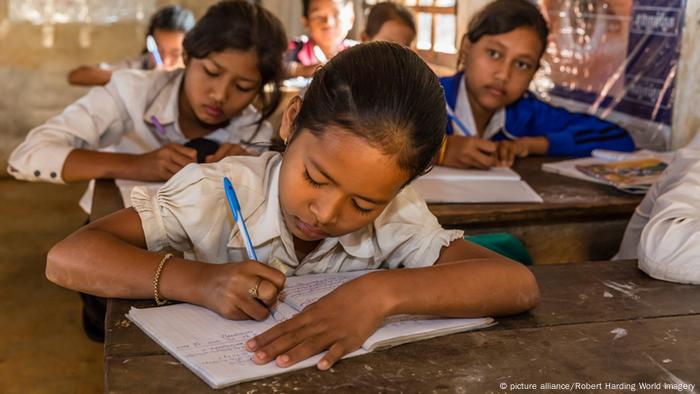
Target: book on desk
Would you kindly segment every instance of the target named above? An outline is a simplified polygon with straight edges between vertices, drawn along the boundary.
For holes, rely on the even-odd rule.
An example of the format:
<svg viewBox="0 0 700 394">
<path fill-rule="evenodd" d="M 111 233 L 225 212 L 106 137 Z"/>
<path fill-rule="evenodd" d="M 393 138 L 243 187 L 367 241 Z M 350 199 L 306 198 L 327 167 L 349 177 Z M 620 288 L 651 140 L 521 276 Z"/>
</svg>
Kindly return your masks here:
<svg viewBox="0 0 700 394">
<path fill-rule="evenodd" d="M 323 355 L 318 355 L 287 368 L 278 367 L 274 362 L 259 366 L 252 361 L 252 353 L 245 350 L 244 341 L 271 328 L 279 322 L 290 318 L 343 283 L 371 271 L 356 271 L 333 274 L 324 274 L 289 277 L 277 304 L 272 308 L 270 316 L 263 322 L 228 320 L 205 308 L 188 304 L 178 304 L 155 308 L 132 308 L 126 316 L 155 341 L 213 388 L 221 388 L 238 383 L 262 378 L 316 365 Z M 356 351 L 345 356 L 345 358 L 357 356 L 379 349 L 444 335 L 486 327 L 495 323 L 492 318 L 463 319 L 400 315 L 391 317 Z"/>
</svg>

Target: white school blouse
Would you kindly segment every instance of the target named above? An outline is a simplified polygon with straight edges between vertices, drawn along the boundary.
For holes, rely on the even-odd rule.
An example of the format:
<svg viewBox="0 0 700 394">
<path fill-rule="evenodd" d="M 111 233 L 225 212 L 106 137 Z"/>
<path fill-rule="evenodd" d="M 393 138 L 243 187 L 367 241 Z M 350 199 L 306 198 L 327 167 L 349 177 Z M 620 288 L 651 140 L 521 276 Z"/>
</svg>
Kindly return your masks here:
<svg viewBox="0 0 700 394">
<path fill-rule="evenodd" d="M 478 133 L 472 109 L 468 99 L 465 76 L 463 75 L 459 83 L 458 93 L 455 105 L 455 114 L 468 130 L 472 132 L 474 136 L 478 137 Z M 501 108 L 494 113 L 486 127 L 483 134 L 480 138 L 487 140 L 491 139 L 495 135 L 500 131 L 505 130 L 506 113 L 505 108 Z M 454 121 L 451 121 L 454 134 L 465 136 L 464 133 Z"/>
<path fill-rule="evenodd" d="M 78 148 L 120 153 L 141 154 L 157 149 L 170 142 L 182 144 L 188 141 L 178 125 L 178 94 L 184 75 L 184 69 L 169 71 L 122 70 L 114 72 L 110 82 L 103 87 L 94 87 L 86 95 L 67 107 L 64 111 L 31 131 L 23 143 L 13 150 L 8 161 L 8 173 L 21 180 L 64 183 L 61 174 L 65 159 L 72 150 Z M 265 121 L 259 129 L 255 123 L 261 114 L 251 105 L 224 128 L 216 130 L 205 137 L 221 143 L 239 143 L 243 141 L 253 143 L 269 143 L 272 133 L 272 127 Z M 90 212 L 93 182 L 91 182 L 80 204 L 86 212 Z M 151 119 L 155 115 L 166 130 L 166 137 L 160 137 Z"/>
<path fill-rule="evenodd" d="M 154 251 L 170 248 L 184 252 L 186 257 L 210 263 L 221 263 L 247 260 L 243 240 L 229 210 L 223 186 L 223 177 L 227 175 L 234 185 L 251 239 L 256 249 L 258 260 L 281 269 L 287 276 L 381 268 L 417 267 L 430 266 L 436 261 L 442 248 L 464 235 L 461 230 L 444 230 L 422 199 L 409 185 L 402 190 L 375 221 L 364 228 L 343 236 L 325 239 L 301 261 L 296 258 L 292 236 L 286 226 L 280 210 L 278 180 L 282 155 L 274 152 L 267 152 L 258 157 L 228 157 L 212 164 L 190 164 L 174 176 L 155 193 L 144 187 L 136 187 L 131 195 L 133 205 L 140 217 L 148 249 Z"/>
<path fill-rule="evenodd" d="M 636 210 L 628 225 L 619 251 L 615 259 L 638 259 L 639 268 L 654 278 L 676 282 L 700 284 L 700 148 L 686 148 L 678 151 L 673 160 L 664 173 L 650 189 Z"/>
</svg>

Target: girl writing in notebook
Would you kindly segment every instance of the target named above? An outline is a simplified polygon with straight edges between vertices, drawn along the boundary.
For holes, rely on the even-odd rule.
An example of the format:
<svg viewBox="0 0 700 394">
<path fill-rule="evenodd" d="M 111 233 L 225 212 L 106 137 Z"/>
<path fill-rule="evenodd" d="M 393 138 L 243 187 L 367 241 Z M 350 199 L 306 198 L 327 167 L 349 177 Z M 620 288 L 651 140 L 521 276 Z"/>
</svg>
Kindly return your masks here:
<svg viewBox="0 0 700 394">
<path fill-rule="evenodd" d="M 158 192 L 150 195 L 146 188 L 136 188 L 132 194 L 133 207 L 114 213 L 83 228 L 52 248 L 47 259 L 47 277 L 60 285 L 106 297 L 171 299 L 202 305 L 230 319 L 265 319 L 284 285 L 285 276 L 382 268 L 388 270 L 367 274 L 340 287 L 299 314 L 245 343 L 255 362 L 262 364 L 275 360 L 283 368 L 328 349 L 318 366 L 323 371 L 344 355 L 357 349 L 389 316 L 402 313 L 465 317 L 515 314 L 530 309 L 538 303 L 538 287 L 530 271 L 523 266 L 462 239 L 463 231 L 443 229 L 409 183 L 428 169 L 441 144 L 446 120 L 444 107 L 434 105 L 443 96 L 436 76 L 416 54 L 400 44 L 372 42 L 347 49 L 317 71 L 304 98 L 294 97 L 282 117 L 281 136 L 288 144 L 284 156 L 270 151 L 257 157 L 230 157 L 213 164 L 190 165 L 168 181 Z M 230 214 L 222 181 L 225 176 L 233 182 L 259 262 L 247 260 L 244 241 Z M 161 252 L 166 248 L 182 251 L 185 259 Z"/>
<path fill-rule="evenodd" d="M 528 87 L 537 70 L 547 44 L 548 26 L 536 6 L 526 0 L 498 0 L 491 3 L 474 16 L 462 41 L 459 58 L 460 73 L 441 79 L 451 120 L 446 127 L 447 140 L 438 157 L 438 164 L 464 168 L 484 168 L 512 165 L 515 158 L 536 154 L 571 156 L 588 156 L 593 149 L 600 148 L 621 151 L 634 151 L 634 143 L 627 131 L 614 124 L 586 114 L 572 113 L 541 101 L 528 91 Z"/>
<path fill-rule="evenodd" d="M 31 131 L 24 142 L 13 151 L 9 160 L 8 172 L 18 179 L 59 183 L 105 178 L 116 178 L 149 181 L 166 180 L 187 164 L 196 161 L 198 151 L 184 144 L 205 137 L 213 147 L 203 159 L 211 163 L 229 155 L 248 154 L 248 144 L 269 143 L 272 131 L 265 119 L 275 110 L 280 98 L 280 86 L 283 75 L 282 59 L 286 43 L 286 37 L 280 21 L 263 8 L 244 1 L 225 1 L 211 7 L 185 39 L 186 69 L 150 72 L 131 70 L 117 71 L 107 86 L 94 88 L 85 96 L 66 108 L 64 112 Z M 80 205 L 89 213 L 92 194 L 90 188 Z M 263 107 L 258 111 L 251 103 L 259 97 Z M 264 94 L 263 87 L 269 83 L 272 88 L 270 94 Z"/>
</svg>

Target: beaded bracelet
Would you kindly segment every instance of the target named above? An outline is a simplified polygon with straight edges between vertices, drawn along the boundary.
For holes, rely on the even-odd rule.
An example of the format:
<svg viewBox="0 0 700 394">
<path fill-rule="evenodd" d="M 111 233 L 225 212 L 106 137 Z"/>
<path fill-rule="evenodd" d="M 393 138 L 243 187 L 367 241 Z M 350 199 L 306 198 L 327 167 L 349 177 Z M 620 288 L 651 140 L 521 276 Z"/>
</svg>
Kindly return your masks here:
<svg viewBox="0 0 700 394">
<path fill-rule="evenodd" d="M 159 291 L 160 279 L 162 271 L 166 263 L 169 259 L 173 257 L 173 253 L 167 253 L 160 261 L 157 267 L 154 278 L 153 282 L 154 292 L 154 299 L 157 306 L 161 306 L 167 304 L 168 300 L 160 297 Z"/>
</svg>

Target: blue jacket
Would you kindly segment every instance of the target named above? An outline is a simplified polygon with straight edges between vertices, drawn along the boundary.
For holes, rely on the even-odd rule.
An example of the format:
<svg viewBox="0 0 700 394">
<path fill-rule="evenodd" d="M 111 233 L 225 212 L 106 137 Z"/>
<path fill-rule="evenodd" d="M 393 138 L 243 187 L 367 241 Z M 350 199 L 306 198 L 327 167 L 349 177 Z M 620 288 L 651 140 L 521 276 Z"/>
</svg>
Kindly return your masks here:
<svg viewBox="0 0 700 394">
<path fill-rule="evenodd" d="M 516 137 L 528 137 L 545 136 L 549 141 L 549 148 L 547 154 L 554 156 L 573 156 L 580 157 L 589 156 L 593 149 L 605 149 L 619 151 L 633 151 L 635 147 L 634 142 L 626 130 L 612 123 L 587 114 L 573 113 L 561 108 L 550 105 L 536 98 L 533 94 L 526 92 L 522 97 L 506 107 L 505 126 L 507 133 Z M 454 110 L 463 73 L 459 72 L 455 76 L 439 78 L 444 90 L 447 104 Z M 492 139 L 496 141 L 509 138 L 503 131 L 499 131 Z M 450 136 L 453 132 L 451 122 L 448 122 L 446 133 Z"/>
</svg>

